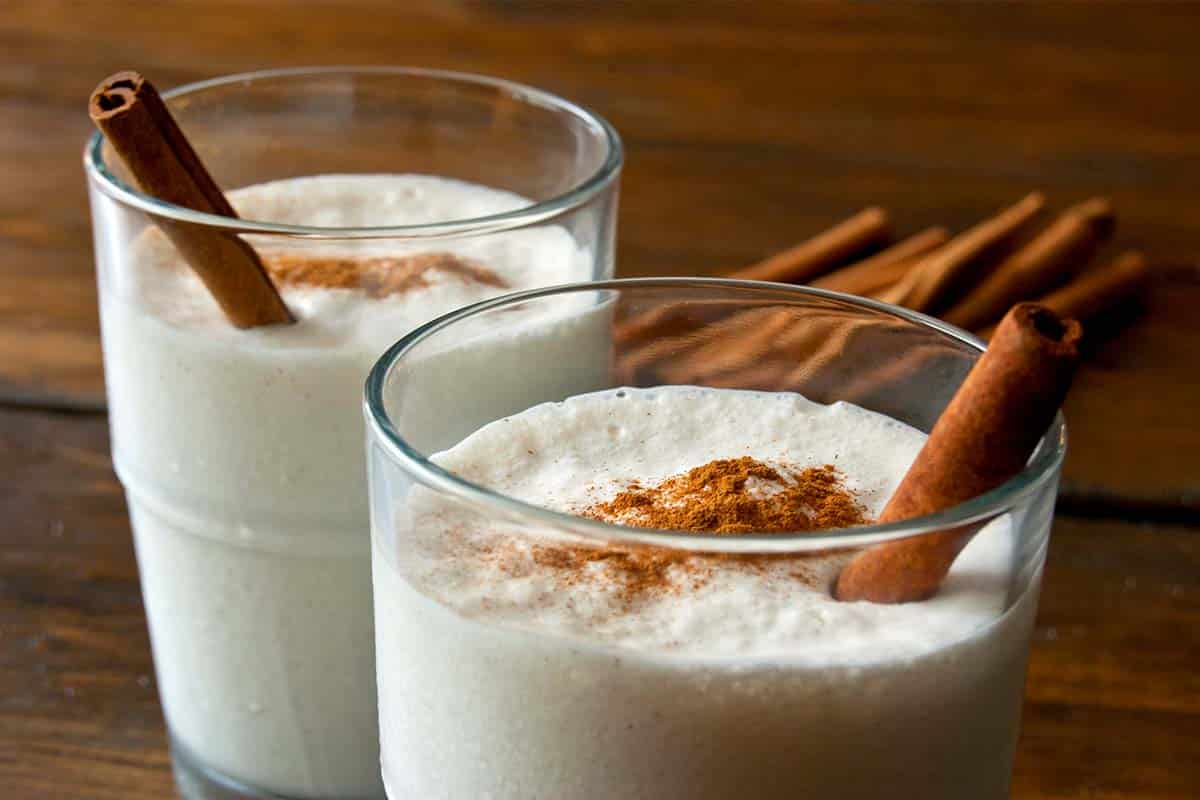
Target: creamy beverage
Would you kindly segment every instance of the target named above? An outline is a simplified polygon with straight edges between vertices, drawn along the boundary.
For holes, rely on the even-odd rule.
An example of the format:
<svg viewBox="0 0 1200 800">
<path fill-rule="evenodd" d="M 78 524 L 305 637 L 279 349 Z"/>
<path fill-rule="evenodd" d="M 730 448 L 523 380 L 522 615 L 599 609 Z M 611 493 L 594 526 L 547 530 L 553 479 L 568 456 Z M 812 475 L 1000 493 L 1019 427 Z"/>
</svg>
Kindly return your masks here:
<svg viewBox="0 0 1200 800">
<path fill-rule="evenodd" d="M 155 227 L 133 234 L 128 269 L 102 273 L 101 309 L 114 462 L 127 492 L 163 705 L 174 745 L 203 765 L 253 787 L 288 796 L 354 798 L 380 795 L 361 396 L 363 379 L 376 356 L 413 327 L 456 307 L 516 289 L 592 278 L 594 259 L 564 227 L 552 224 L 436 243 L 364 238 L 317 242 L 250 236 L 298 322 L 238 331 L 230 325 L 204 287 Z M 421 175 L 321 175 L 253 186 L 230 193 L 232 203 L 245 218 L 332 228 L 408 225 L 478 217 L 526 207 L 528 199 L 483 186 Z"/>
<path fill-rule="evenodd" d="M 991 522 L 971 541 L 934 599 L 899 605 L 836 602 L 829 588 L 850 555 L 842 553 L 734 558 L 568 539 L 528 521 L 514 522 L 418 484 L 392 496 L 394 523 L 373 533 L 382 767 L 389 798 L 765 798 L 1006 798 L 1037 589 L 1009 597 L 1016 538 L 1007 516 Z M 431 458 L 437 466 L 491 491 L 536 506 L 618 524 L 717 531 L 810 529 L 870 520 L 879 513 L 924 442 L 924 434 L 894 419 L 848 404 L 819 405 L 794 394 L 680 387 L 610 389 L 538 405 L 485 426 Z"/>
</svg>

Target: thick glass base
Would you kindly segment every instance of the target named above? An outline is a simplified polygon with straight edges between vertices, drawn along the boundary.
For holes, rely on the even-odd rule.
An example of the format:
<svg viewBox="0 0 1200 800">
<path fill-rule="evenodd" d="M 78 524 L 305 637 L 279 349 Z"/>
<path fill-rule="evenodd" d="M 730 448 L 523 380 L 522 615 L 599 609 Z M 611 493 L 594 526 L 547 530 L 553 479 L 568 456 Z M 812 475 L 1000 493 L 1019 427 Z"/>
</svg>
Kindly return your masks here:
<svg viewBox="0 0 1200 800">
<path fill-rule="evenodd" d="M 170 737 L 170 744 L 173 773 L 176 785 L 183 800 L 314 800 L 311 798 L 280 794 L 253 787 L 210 768 L 197 759 L 176 738 Z M 336 797 L 328 800 L 386 800 L 383 796 L 364 798 Z"/>
<path fill-rule="evenodd" d="M 296 800 L 285 796 L 257 789 L 215 771 L 196 760 L 181 743 L 172 738 L 171 743 L 171 755 L 174 778 L 181 797 L 185 800 Z"/>
</svg>

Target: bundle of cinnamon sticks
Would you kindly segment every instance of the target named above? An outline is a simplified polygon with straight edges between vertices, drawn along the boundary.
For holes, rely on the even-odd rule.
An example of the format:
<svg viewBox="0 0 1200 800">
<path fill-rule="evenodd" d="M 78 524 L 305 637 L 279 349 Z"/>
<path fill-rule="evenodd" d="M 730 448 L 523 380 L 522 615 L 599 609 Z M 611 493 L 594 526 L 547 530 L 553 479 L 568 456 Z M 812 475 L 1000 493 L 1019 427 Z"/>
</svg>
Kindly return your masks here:
<svg viewBox="0 0 1200 800">
<path fill-rule="evenodd" d="M 732 273 L 728 277 L 802 284 L 873 298 L 936 316 L 988 339 L 1005 311 L 1021 301 L 1035 301 L 1060 314 L 1087 323 L 1136 302 L 1150 274 L 1146 257 L 1138 251 L 1126 251 L 1101 264 L 1090 263 L 1115 230 L 1116 216 L 1107 198 L 1094 197 L 1050 216 L 1043 195 L 1035 192 L 955 236 L 942 227 L 931 227 L 894 242 L 889 213 L 873 206 L 789 249 Z M 757 309 L 717 302 L 670 303 L 629 317 L 617 326 L 620 377 L 633 384 L 651 380 L 778 389 L 813 381 L 823 362 L 831 362 L 850 339 L 890 332 L 839 317 L 836 311 L 801 318 L 776 304 Z M 766 353 L 787 353 L 805 374 L 784 375 Z"/>
</svg>

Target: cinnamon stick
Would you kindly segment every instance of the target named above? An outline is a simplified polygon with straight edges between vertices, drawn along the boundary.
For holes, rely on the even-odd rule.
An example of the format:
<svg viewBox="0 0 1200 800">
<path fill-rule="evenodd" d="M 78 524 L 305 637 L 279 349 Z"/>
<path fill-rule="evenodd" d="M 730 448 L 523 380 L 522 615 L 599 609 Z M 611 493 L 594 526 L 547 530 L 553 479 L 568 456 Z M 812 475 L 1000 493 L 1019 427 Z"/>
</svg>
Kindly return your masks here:
<svg viewBox="0 0 1200 800">
<path fill-rule="evenodd" d="M 887 211 L 877 207 L 871 207 L 805 241 L 758 263 L 734 272 L 730 277 L 741 279 L 798 283 L 805 283 L 821 275 L 870 246 L 885 241 L 891 233 Z"/>
<path fill-rule="evenodd" d="M 812 363 L 815 353 L 836 353 L 839 347 L 844 347 L 852 329 L 867 322 L 855 314 L 836 309 L 802 309 L 784 306 L 747 310 L 679 339 L 663 341 L 675 343 L 672 352 L 651 352 L 655 342 L 633 354 L 659 358 L 652 369 L 659 382 L 726 386 L 733 375 L 761 375 L 769 365 L 781 376 L 788 377 L 806 365 L 812 370 L 825 363 Z M 637 360 L 638 366 L 645 366 L 645 361 Z"/>
<path fill-rule="evenodd" d="M 918 258 L 929 253 L 946 242 L 949 236 L 946 230 L 940 227 L 931 227 L 899 242 L 873 256 L 835 271 L 812 281 L 810 286 L 863 296 L 884 289 L 898 281 L 909 271 Z"/>
<path fill-rule="evenodd" d="M 731 273 L 728 277 L 744 279 L 775 281 L 801 281 L 821 274 L 874 243 L 886 240 L 889 234 L 888 215 L 883 209 L 872 207 L 784 251 L 755 264 Z M 679 335 L 698 328 L 736 307 L 740 303 L 714 300 L 667 303 L 640 314 L 631 315 L 614 327 L 614 340 L 618 345 L 629 347 L 665 336 Z"/>
<path fill-rule="evenodd" d="M 680 354 L 672 363 L 663 364 L 658 372 L 664 382 L 682 384 L 704 382 L 722 373 L 740 370 L 753 365 L 769 353 L 776 339 L 798 320 L 796 313 L 785 308 L 774 307 L 746 311 L 716 323 L 705 329 L 704 340 L 688 351 Z"/>
<path fill-rule="evenodd" d="M 918 261 L 909 268 L 898 280 L 880 289 L 869 292 L 864 296 L 895 305 L 907 305 L 905 301 L 911 295 L 921 279 L 922 262 Z"/>
<path fill-rule="evenodd" d="M 879 522 L 893 522 L 938 512 L 996 487 L 1021 470 L 1052 421 L 1067 392 L 1078 359 L 1077 344 L 1081 334 L 1080 324 L 1032 302 L 1016 305 L 1003 319 L 989 348 L 977 362 L 933 428 L 925 444 L 882 513 Z M 846 566 L 837 579 L 834 594 L 839 600 L 899 603 L 924 599 L 934 595 L 956 557 L 976 530 L 976 525 L 876 545 L 859 553 Z"/>
<path fill-rule="evenodd" d="M 1147 282 L 1150 274 L 1148 262 L 1142 253 L 1128 250 L 1106 266 L 1087 271 L 1066 285 L 1038 299 L 1038 303 L 1063 316 L 1069 316 L 1085 322 L 1136 296 Z M 984 339 L 993 338 L 996 326 L 989 326 L 978 331 L 978 335 Z"/>
<path fill-rule="evenodd" d="M 619 352 L 615 361 L 615 375 L 620 382 L 636 386 L 646 383 L 676 382 L 665 377 L 664 373 L 673 368 L 677 368 L 688 353 L 716 342 L 723 331 L 739 330 L 745 327 L 742 319 L 752 320 L 765 312 L 774 312 L 770 307 L 744 309 L 733 305 L 734 314 L 706 319 L 695 316 L 688 317 L 686 328 L 681 321 L 675 328 L 662 331 L 660 335 L 648 341 L 634 341 L 632 347 L 622 346 L 629 343 L 620 341 L 620 327 L 617 332 Z M 655 316 L 664 324 L 672 318 Z M 692 305 L 679 303 L 681 309 Z"/>
<path fill-rule="evenodd" d="M 938 304 L 944 301 L 947 293 L 953 290 L 962 278 L 963 274 L 982 259 L 1005 245 L 1040 212 L 1044 205 L 1043 195 L 1035 192 L 995 216 L 980 223 L 956 237 L 921 262 L 906 284 L 902 293 L 888 295 L 885 300 L 919 311 L 936 312 Z"/>
<path fill-rule="evenodd" d="M 902 403 L 917 390 L 894 380 L 892 371 L 915 352 L 924 352 L 928 347 L 923 336 L 908 323 L 893 319 L 858 314 L 826 327 L 827 335 L 809 343 L 807 352 L 789 347 L 788 353 L 793 355 L 795 367 L 788 373 L 787 381 L 798 392 L 812 400 L 829 403 L 846 400 L 877 410 L 874 405 L 863 401 L 877 399 L 867 396 L 871 386 L 878 386 L 890 402 Z M 932 388 L 922 385 L 922 401 L 929 395 Z M 851 391 L 858 394 L 852 399 Z"/>
<path fill-rule="evenodd" d="M 966 370 L 963 366 L 965 356 L 956 348 L 928 341 L 920 341 L 906 349 L 903 354 L 854 375 L 837 386 L 838 399 L 892 416 L 902 415 L 915 403 L 929 400 L 933 397 L 929 383 L 941 376 L 950 379 L 962 376 Z M 931 419 L 929 425 L 937 420 Z"/>
<path fill-rule="evenodd" d="M 91 95 L 88 110 L 93 121 L 126 164 L 142 190 L 162 201 L 206 213 L 237 219 L 237 215 L 177 125 L 154 87 L 137 71 L 121 71 L 104 80 Z M 196 224 L 153 217 L 160 228 L 207 287 L 233 325 L 242 328 L 293 322 L 292 316 L 253 249 L 234 234 Z"/>
<path fill-rule="evenodd" d="M 775 361 L 770 361 L 718 375 L 705 382 L 706 386 L 718 388 L 732 388 L 746 390 L 773 391 L 791 391 L 786 382 L 788 368 Z"/>
<path fill-rule="evenodd" d="M 999 318 L 1014 303 L 1026 298 L 1035 297 L 1059 283 L 1081 261 L 1085 261 L 1097 245 L 1110 236 L 1114 227 L 1114 215 L 1109 201 L 1103 198 L 1093 198 L 1065 211 L 1041 233 L 1006 259 L 961 301 L 941 316 L 946 322 L 968 329 L 976 328 Z"/>
<path fill-rule="evenodd" d="M 699 329 L 710 323 L 740 311 L 753 304 L 746 301 L 711 299 L 669 301 L 646 310 L 633 312 L 614 324 L 613 342 L 625 350 L 666 337 L 679 336 Z M 768 301 L 763 300 L 759 305 L 765 305 Z"/>
</svg>

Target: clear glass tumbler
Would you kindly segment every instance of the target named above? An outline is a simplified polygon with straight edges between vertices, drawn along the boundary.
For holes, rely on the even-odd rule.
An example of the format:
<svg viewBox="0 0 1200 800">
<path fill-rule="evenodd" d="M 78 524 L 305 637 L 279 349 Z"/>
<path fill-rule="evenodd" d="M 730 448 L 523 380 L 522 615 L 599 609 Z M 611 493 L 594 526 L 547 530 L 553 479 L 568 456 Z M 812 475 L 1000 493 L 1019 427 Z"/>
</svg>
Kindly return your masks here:
<svg viewBox="0 0 1200 800">
<path fill-rule="evenodd" d="M 439 313 L 513 289 L 611 277 L 621 147 L 609 124 L 578 106 L 534 89 L 484 77 L 402 68 L 267 71 L 222 78 L 167 92 L 165 102 L 243 218 L 216 217 L 164 203 L 137 190 L 102 136 L 92 138 L 84 154 L 92 207 L 114 465 L 127 493 L 156 668 L 180 788 L 188 798 L 363 798 L 380 796 L 366 478 L 362 455 L 361 385 L 373 361 L 396 338 Z M 162 231 L 164 225 L 241 238 L 259 253 L 298 322 L 240 331 L 228 323 Z"/>
<path fill-rule="evenodd" d="M 1007 798 L 1029 646 L 1065 439 L 1059 416 L 1024 471 L 993 491 L 936 515 L 900 523 L 796 534 L 712 535 L 621 526 L 544 508 L 496 491 L 483 476 L 502 475 L 526 452 L 521 436 L 470 462 L 472 479 L 447 469 L 438 454 L 481 426 L 532 406 L 586 392 L 679 385 L 800 393 L 820 403 L 852 402 L 927 432 L 983 349 L 979 340 L 930 318 L 871 301 L 819 290 L 731 280 L 635 279 L 551 288 L 493 299 L 442 317 L 403 338 L 374 366 L 366 386 L 382 761 L 389 798 L 403 798 L 796 798 Z M 835 602 L 819 581 L 799 623 L 756 594 L 758 566 L 804 570 L 811 559 L 847 558 L 865 546 L 976 522 L 983 524 L 936 597 L 921 603 L 891 606 Z M 752 589 L 695 607 L 687 585 L 663 599 L 637 599 L 611 609 L 584 572 L 636 552 L 669 564 L 694 558 L 716 570 L 747 570 Z M 758 620 L 746 636 L 706 650 L 679 646 L 714 614 Z M 755 646 L 755 636 L 793 624 L 816 631 L 767 654 Z M 631 448 L 671 448 L 670 418 L 654 434 Z M 561 467 L 586 483 L 589 466 L 567 458 Z M 678 641 L 654 644 L 656 625 L 680 632 Z M 620 420 L 613 418 L 609 434 L 621 442 Z"/>
</svg>

